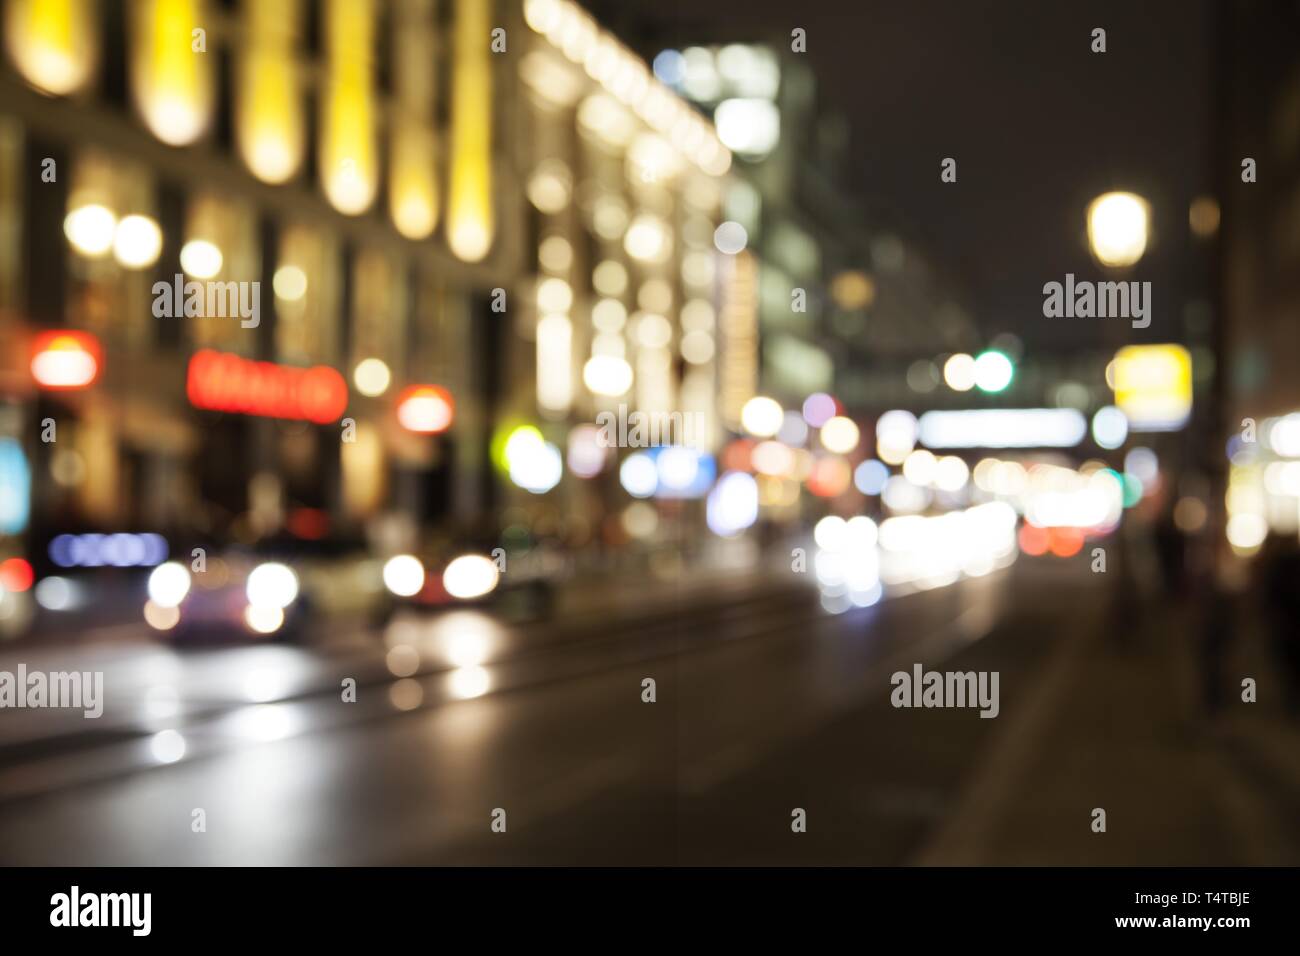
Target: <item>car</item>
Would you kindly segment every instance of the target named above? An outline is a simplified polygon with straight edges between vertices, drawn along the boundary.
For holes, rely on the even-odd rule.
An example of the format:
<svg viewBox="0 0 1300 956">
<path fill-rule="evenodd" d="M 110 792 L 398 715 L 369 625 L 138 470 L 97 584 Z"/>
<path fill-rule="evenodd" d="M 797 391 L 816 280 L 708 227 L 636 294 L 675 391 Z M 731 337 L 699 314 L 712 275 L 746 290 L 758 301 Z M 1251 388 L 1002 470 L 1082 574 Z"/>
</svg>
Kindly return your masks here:
<svg viewBox="0 0 1300 956">
<path fill-rule="evenodd" d="M 514 561 L 506 575 L 506 551 L 496 548 L 490 556 L 474 552 L 425 560 L 411 554 L 391 556 L 383 565 L 383 580 L 388 599 L 380 615 L 385 620 L 400 608 L 414 608 L 432 611 L 442 608 L 470 606 L 486 606 L 499 611 L 503 616 L 515 618 L 543 616 L 551 611 L 558 568 L 538 559 Z M 440 573 L 427 573 L 429 567 L 441 569 Z"/>
<path fill-rule="evenodd" d="M 172 560 L 155 567 L 148 578 L 148 598 L 143 609 L 147 624 L 172 640 L 184 643 L 238 640 L 283 640 L 300 638 L 303 624 L 310 616 L 312 600 L 301 591 L 298 572 L 282 561 L 241 553 L 205 558 L 200 570 Z"/>
</svg>

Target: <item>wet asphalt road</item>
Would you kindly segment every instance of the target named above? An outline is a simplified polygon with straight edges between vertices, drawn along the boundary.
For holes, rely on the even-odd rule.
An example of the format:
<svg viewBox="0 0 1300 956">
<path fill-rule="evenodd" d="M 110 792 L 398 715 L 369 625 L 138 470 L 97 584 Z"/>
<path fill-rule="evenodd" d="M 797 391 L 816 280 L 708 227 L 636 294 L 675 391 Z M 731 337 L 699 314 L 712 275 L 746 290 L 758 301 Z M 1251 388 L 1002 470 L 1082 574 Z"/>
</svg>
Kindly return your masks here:
<svg viewBox="0 0 1300 956">
<path fill-rule="evenodd" d="M 101 720 L 59 711 L 9 711 L 0 720 L 0 862 L 7 864 L 600 864 L 907 863 L 923 850 L 927 837 L 952 809 L 1003 721 L 1013 715 L 1035 670 L 1067 626 L 1086 626 L 1098 602 L 1063 599 L 1061 580 L 1046 591 L 1023 561 L 1009 570 L 834 616 L 822 610 L 815 591 L 786 580 L 745 580 L 612 613 L 609 609 L 526 626 L 507 626 L 477 610 L 398 619 L 382 634 L 341 633 L 310 647 L 266 646 L 179 652 L 140 634 L 78 646 L 76 667 L 105 670 L 108 702 Z M 1001 671 L 1001 717 L 985 721 L 976 710 L 909 710 L 890 707 L 890 674 L 920 662 L 931 668 Z M 28 649 L 21 655 L 29 668 L 70 666 L 67 651 Z M 806 811 L 807 833 L 790 830 L 795 808 Z M 348 677 L 358 683 L 355 703 L 341 699 Z M 644 679 L 655 680 L 655 702 L 643 701 Z M 198 809 L 207 829 L 195 832 Z"/>
</svg>

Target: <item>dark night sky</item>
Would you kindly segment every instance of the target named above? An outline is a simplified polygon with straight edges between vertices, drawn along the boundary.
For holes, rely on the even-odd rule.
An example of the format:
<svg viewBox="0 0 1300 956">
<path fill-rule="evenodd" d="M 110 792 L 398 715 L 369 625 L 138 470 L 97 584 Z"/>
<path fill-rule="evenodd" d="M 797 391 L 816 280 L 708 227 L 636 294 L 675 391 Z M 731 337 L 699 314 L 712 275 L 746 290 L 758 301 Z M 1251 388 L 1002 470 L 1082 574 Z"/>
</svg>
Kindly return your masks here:
<svg viewBox="0 0 1300 956">
<path fill-rule="evenodd" d="M 1211 9 L 1205 0 L 1084 1 L 1080 0 L 911 0 L 886 3 L 875 0 L 674 0 L 594 0 L 587 5 L 648 56 L 667 45 L 787 38 L 795 25 L 808 31 L 808 54 L 824 95 L 848 116 L 853 131 L 849 186 L 873 206 L 883 206 L 965 289 L 979 325 L 989 336 L 1010 328 L 1031 344 L 1060 349 L 1110 341 L 1118 330 L 1103 330 L 1094 322 L 1056 323 L 1041 316 L 1042 283 L 1065 276 L 1098 277 L 1085 250 L 1084 211 L 1090 198 L 1109 188 L 1129 188 L 1149 198 L 1154 208 L 1154 240 L 1132 279 L 1153 280 L 1155 319 L 1150 329 L 1123 333 L 1150 341 L 1182 337 L 1184 304 L 1199 293 L 1202 274 L 1187 237 L 1187 203 L 1207 188 L 1211 79 Z M 939 181 L 939 161 L 948 155 L 958 160 L 958 184 Z M 1107 29 L 1108 52 L 1090 52 L 1091 29 Z"/>
</svg>

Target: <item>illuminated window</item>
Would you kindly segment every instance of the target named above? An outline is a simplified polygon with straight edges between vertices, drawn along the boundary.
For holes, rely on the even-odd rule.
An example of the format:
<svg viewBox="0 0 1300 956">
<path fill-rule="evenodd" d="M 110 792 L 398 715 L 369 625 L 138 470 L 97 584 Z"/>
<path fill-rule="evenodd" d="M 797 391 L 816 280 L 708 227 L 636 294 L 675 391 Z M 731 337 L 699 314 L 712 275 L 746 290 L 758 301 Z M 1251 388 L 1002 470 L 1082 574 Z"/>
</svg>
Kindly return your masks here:
<svg viewBox="0 0 1300 956">
<path fill-rule="evenodd" d="M 24 140 L 22 126 L 15 120 L 0 117 L 0 310 L 16 309 L 20 302 L 22 275 L 22 244 L 21 240 L 23 197 L 22 190 L 26 181 L 27 169 L 24 163 Z"/>
<path fill-rule="evenodd" d="M 323 189 L 332 205 L 344 214 L 357 215 L 367 210 L 374 200 L 377 181 L 373 55 L 374 13 L 372 0 L 327 0 L 324 17 L 327 58 L 324 87 L 321 92 L 320 165 Z"/>
<path fill-rule="evenodd" d="M 139 0 L 133 7 L 131 70 L 135 100 L 142 117 L 152 133 L 163 142 L 176 146 L 191 144 L 205 132 L 211 119 L 213 100 L 212 64 L 216 55 L 214 51 L 202 52 L 196 50 L 199 39 L 195 31 L 206 29 L 206 5 L 200 0 Z M 206 50 L 207 37 L 205 33 L 202 38 Z"/>
<path fill-rule="evenodd" d="M 47 94 L 64 95 L 74 93 L 84 87 L 96 64 L 97 41 L 93 0 L 9 0 L 6 9 L 5 30 L 10 58 L 22 76 L 37 89 Z"/>
<path fill-rule="evenodd" d="M 68 314 L 78 324 L 113 342 L 135 346 L 146 344 L 154 335 L 150 291 L 154 268 L 162 252 L 163 234 L 156 214 L 153 178 L 145 168 L 95 150 L 83 150 L 74 157 L 67 172 L 69 188 L 63 223 L 64 236 L 72 255 L 68 256 L 69 284 Z"/>
<path fill-rule="evenodd" d="M 338 300 L 340 281 L 338 245 L 333 239 L 315 230 L 300 226 L 287 226 L 281 233 L 272 284 L 276 313 L 275 348 L 278 361 L 294 365 L 339 364 L 339 341 Z"/>
<path fill-rule="evenodd" d="M 492 179 L 491 162 L 492 89 L 491 54 L 488 39 L 492 27 L 489 4 L 480 0 L 457 0 L 455 10 L 451 120 L 451 161 L 448 224 L 448 240 L 453 253 L 463 261 L 476 262 L 486 257 L 493 240 Z"/>
<path fill-rule="evenodd" d="M 378 358 L 391 369 L 400 367 L 406 346 L 407 284 L 405 280 L 405 264 L 385 250 L 366 249 L 358 254 L 354 265 L 353 284 L 351 353 L 348 365 L 349 371 L 366 359 Z"/>
<path fill-rule="evenodd" d="M 175 321 L 183 321 L 197 344 L 251 355 L 256 349 L 257 334 L 254 330 L 264 317 L 264 310 L 270 307 L 269 290 L 260 289 L 261 259 L 256 217 L 250 208 L 209 194 L 194 197 L 188 206 L 180 254 L 182 282 L 198 282 L 203 293 L 202 314 L 195 315 L 185 308 L 190 293 L 186 290 L 179 303 L 173 303 Z M 257 314 L 244 319 L 241 313 L 240 301 L 250 309 L 256 300 Z"/>
<path fill-rule="evenodd" d="M 237 68 L 237 111 L 235 128 L 241 157 L 254 175 L 268 183 L 283 183 L 299 170 L 303 149 L 303 120 L 294 50 L 294 38 L 299 26 L 299 6 L 297 0 L 283 0 L 277 3 L 254 0 L 244 0 L 244 42 Z"/>
<path fill-rule="evenodd" d="M 435 176 L 435 139 L 431 122 L 434 91 L 434 63 L 429 51 L 435 48 L 431 0 L 411 0 L 395 8 L 393 43 L 396 55 L 395 74 L 396 99 L 389 154 L 389 213 L 398 231 L 409 239 L 426 239 L 435 229 L 439 212 L 437 184 Z"/>
</svg>

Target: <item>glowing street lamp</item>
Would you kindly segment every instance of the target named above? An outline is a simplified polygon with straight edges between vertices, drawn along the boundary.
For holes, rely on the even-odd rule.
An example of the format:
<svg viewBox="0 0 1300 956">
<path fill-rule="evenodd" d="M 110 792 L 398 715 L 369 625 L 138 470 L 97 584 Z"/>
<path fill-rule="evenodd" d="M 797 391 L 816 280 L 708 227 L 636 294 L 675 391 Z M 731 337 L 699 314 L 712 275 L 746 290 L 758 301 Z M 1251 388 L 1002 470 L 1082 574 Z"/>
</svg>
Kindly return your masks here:
<svg viewBox="0 0 1300 956">
<path fill-rule="evenodd" d="M 388 388 L 391 382 L 391 372 L 387 364 L 378 358 L 370 357 L 359 362 L 353 373 L 353 382 L 358 392 L 367 397 L 377 397 L 383 394 Z"/>
<path fill-rule="evenodd" d="M 153 265 L 160 255 L 162 244 L 162 232 L 156 221 L 146 215 L 132 214 L 126 216 L 117 222 L 113 243 L 114 256 L 119 264 L 125 268 L 136 270 L 147 268 Z"/>
<path fill-rule="evenodd" d="M 969 391 L 976 383 L 975 359 L 967 353 L 958 353 L 949 357 L 943 366 L 943 374 L 946 384 L 954 391 Z"/>
<path fill-rule="evenodd" d="M 93 203 L 80 206 L 70 211 L 64 221 L 64 232 L 69 241 L 78 252 L 90 258 L 98 258 L 107 254 L 113 248 L 118 222 L 115 212 L 100 204 Z"/>
<path fill-rule="evenodd" d="M 784 421 L 784 411 L 778 402 L 765 396 L 757 396 L 748 400 L 742 408 L 741 417 L 741 424 L 749 434 L 762 438 L 770 438 L 778 433 Z"/>
<path fill-rule="evenodd" d="M 1148 241 L 1150 210 L 1149 204 L 1138 195 L 1127 192 L 1110 192 L 1097 197 L 1089 206 L 1087 212 L 1087 231 L 1092 254 L 1103 266 L 1119 268 L 1133 266 L 1144 253 Z"/>
</svg>

